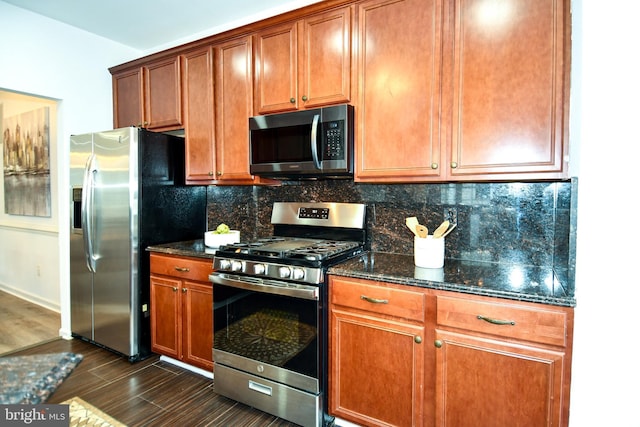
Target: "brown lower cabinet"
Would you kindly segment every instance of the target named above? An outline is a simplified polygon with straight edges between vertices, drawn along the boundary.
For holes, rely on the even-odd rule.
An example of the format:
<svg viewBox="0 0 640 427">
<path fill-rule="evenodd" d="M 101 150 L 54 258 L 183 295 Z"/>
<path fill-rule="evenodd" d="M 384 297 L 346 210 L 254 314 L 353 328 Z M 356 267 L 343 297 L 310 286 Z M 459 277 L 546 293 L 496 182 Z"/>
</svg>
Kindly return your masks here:
<svg viewBox="0 0 640 427">
<path fill-rule="evenodd" d="M 151 253 L 150 258 L 150 279 L 151 347 L 153 352 L 164 355 L 211 372 L 213 368 L 213 295 L 212 284 L 207 279 L 212 270 L 212 261 L 193 258 L 162 255 Z"/>
<path fill-rule="evenodd" d="M 418 288 L 405 290 L 400 287 L 371 281 L 331 277 L 329 284 L 330 313 L 329 324 L 330 343 L 329 348 L 329 413 L 343 419 L 365 426 L 405 426 L 422 425 L 425 375 L 424 367 L 426 295 Z"/>
<path fill-rule="evenodd" d="M 573 321 L 573 308 L 522 302 L 351 278 L 330 276 L 329 412 L 333 415 L 364 426 L 392 425 L 397 426 L 567 426 L 570 388 Z"/>
</svg>

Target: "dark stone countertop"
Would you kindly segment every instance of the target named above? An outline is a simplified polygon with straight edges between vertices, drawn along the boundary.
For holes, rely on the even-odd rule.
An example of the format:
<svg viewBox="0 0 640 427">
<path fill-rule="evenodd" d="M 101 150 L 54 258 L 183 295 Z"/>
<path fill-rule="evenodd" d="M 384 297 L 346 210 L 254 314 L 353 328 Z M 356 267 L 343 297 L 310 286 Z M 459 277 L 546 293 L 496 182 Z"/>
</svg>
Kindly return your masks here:
<svg viewBox="0 0 640 427">
<path fill-rule="evenodd" d="M 147 251 L 171 255 L 183 256 L 209 259 L 213 260 L 216 249 L 205 246 L 204 239 L 197 239 L 188 241 L 174 242 L 170 243 L 153 245 L 146 248 Z"/>
<path fill-rule="evenodd" d="M 382 281 L 399 284 L 516 300 L 561 306 L 575 307 L 576 303 L 575 297 L 563 285 L 566 281 L 566 275 L 549 268 L 446 259 L 444 267 L 440 269 L 428 269 L 415 266 L 413 256 L 389 253 L 369 252 L 329 268 L 328 273 L 333 275 Z"/>
<path fill-rule="evenodd" d="M 573 293 L 568 291 L 565 286 L 567 274 L 550 268 L 471 261 L 446 259 L 443 269 L 430 269 L 415 267 L 412 255 L 376 252 L 368 252 L 329 268 L 328 273 L 338 276 L 359 278 L 427 288 L 539 303 L 560 306 L 575 307 L 576 301 Z M 146 251 L 181 256 L 213 259 L 216 250 L 204 245 L 203 239 L 148 246 Z"/>
</svg>

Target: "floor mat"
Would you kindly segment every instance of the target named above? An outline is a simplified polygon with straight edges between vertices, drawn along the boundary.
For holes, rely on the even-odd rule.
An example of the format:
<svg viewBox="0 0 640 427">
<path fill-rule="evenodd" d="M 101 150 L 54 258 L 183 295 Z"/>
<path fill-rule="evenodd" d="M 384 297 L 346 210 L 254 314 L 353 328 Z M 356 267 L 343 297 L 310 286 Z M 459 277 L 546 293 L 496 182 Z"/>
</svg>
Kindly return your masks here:
<svg viewBox="0 0 640 427">
<path fill-rule="evenodd" d="M 69 405 L 69 427 L 82 427 L 86 426 L 97 427 L 126 427 L 126 426 L 78 397 L 74 397 L 61 403 Z"/>
<path fill-rule="evenodd" d="M 0 404 L 38 404 L 44 402 L 71 373 L 82 360 L 83 355 L 72 353 L 56 353 L 52 354 L 45 354 L 24 356 L 0 357 Z"/>
</svg>

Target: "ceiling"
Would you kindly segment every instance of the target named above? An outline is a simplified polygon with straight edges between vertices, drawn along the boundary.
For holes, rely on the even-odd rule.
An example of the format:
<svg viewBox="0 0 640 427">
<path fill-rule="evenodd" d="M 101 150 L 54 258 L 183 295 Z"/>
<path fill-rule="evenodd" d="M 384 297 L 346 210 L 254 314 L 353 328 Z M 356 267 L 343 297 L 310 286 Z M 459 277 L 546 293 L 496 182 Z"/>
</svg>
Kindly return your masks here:
<svg viewBox="0 0 640 427">
<path fill-rule="evenodd" d="M 147 51 L 179 44 L 239 26 L 317 2 L 322 0 L 101 0 L 1 0 L 13 5 L 87 31 L 138 50 Z"/>
</svg>

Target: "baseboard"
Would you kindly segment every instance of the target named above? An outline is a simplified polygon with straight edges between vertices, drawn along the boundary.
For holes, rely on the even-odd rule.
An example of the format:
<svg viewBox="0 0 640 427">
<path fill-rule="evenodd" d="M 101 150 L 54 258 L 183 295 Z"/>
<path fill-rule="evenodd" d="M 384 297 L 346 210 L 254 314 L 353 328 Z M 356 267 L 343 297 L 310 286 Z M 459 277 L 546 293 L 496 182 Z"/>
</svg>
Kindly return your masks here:
<svg viewBox="0 0 640 427">
<path fill-rule="evenodd" d="M 361 427 L 360 425 L 349 422 L 336 417 L 335 420 L 335 426 L 338 427 Z"/>
<path fill-rule="evenodd" d="M 48 300 L 43 299 L 33 294 L 25 292 L 19 289 L 9 287 L 1 283 L 0 284 L 0 290 L 10 294 L 14 296 L 25 300 L 29 302 L 40 306 L 46 309 L 59 313 L 61 312 L 60 305 Z"/>
<path fill-rule="evenodd" d="M 167 356 L 161 355 L 160 360 L 177 366 L 190 371 L 198 374 L 210 379 L 213 379 L 213 373 L 191 365 L 185 363 Z"/>
</svg>

